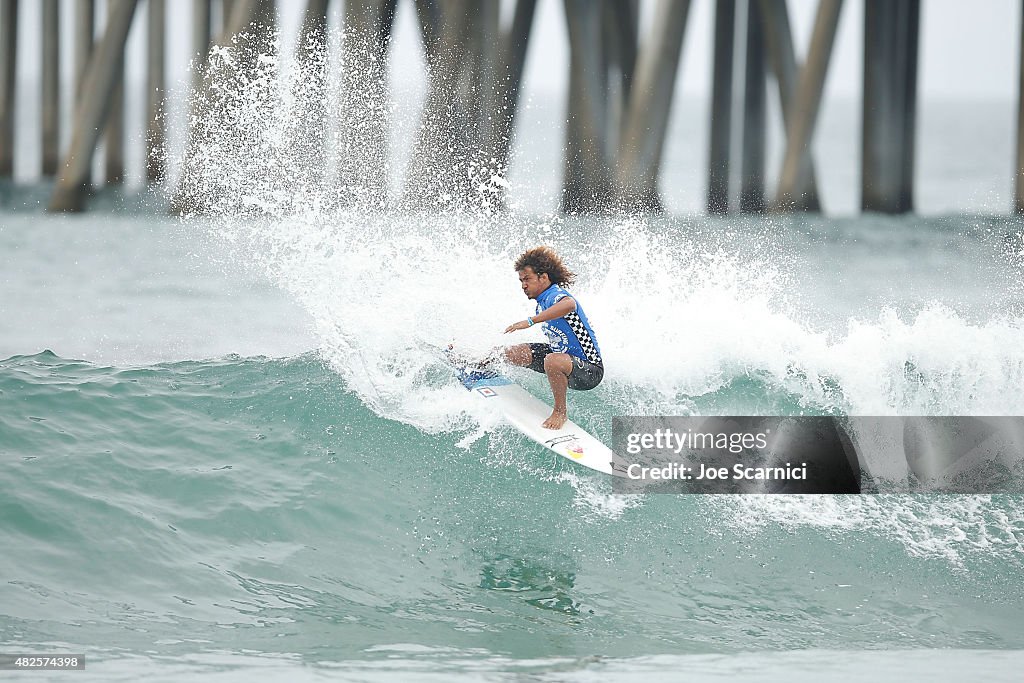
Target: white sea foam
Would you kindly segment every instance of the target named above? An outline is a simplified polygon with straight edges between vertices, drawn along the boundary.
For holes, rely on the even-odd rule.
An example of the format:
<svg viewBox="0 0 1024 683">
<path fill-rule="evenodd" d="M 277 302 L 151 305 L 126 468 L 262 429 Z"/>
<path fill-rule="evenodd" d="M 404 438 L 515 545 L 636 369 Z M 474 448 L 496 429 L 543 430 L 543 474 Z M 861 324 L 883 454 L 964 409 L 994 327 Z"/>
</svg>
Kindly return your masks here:
<svg viewBox="0 0 1024 683">
<path fill-rule="evenodd" d="M 699 410 L 696 397 L 717 395 L 716 410 L 772 413 L 781 409 L 776 397 L 731 397 L 729 387 L 738 381 L 752 381 L 756 391 L 792 396 L 801 410 L 870 414 L 1019 414 L 1024 412 L 1024 331 L 1019 317 L 1007 316 L 972 323 L 938 301 L 910 316 L 889 308 L 847 322 L 845 331 L 822 331 L 790 304 L 790 292 L 808 285 L 770 254 L 735 248 L 744 238 L 727 232 L 710 240 L 686 220 L 657 224 L 631 217 L 584 220 L 551 216 L 536 218 L 495 213 L 494 192 L 512 180 L 479 165 L 482 191 L 473 199 L 438 214 L 415 213 L 404 208 L 400 197 L 381 197 L 363 185 L 346 185 L 347 169 L 393 164 L 380 144 L 377 116 L 417 119 L 417 107 L 381 112 L 380 82 L 323 84 L 303 69 L 277 69 L 275 60 L 260 60 L 251 72 L 238 72 L 230 49 L 213 58 L 213 96 L 199 109 L 204 117 L 180 186 L 204 201 L 224 239 L 295 298 L 315 319 L 323 356 L 358 396 L 379 415 L 433 431 L 492 420 L 439 373 L 440 364 L 430 348 L 455 343 L 464 353 L 482 355 L 502 343 L 540 340 L 536 330 L 505 337 L 501 330 L 533 311 L 519 290 L 511 265 L 520 250 L 541 243 L 553 244 L 580 275 L 575 292 L 597 331 L 608 370 L 605 386 L 597 393 L 611 414 L 689 413 Z M 332 113 L 324 142 L 310 145 L 310 116 L 324 108 Z"/>
<path fill-rule="evenodd" d="M 990 495 L 961 496 L 907 495 L 893 494 L 861 496 L 804 496 L 752 495 L 709 498 L 716 520 L 744 533 L 756 533 L 768 527 L 780 527 L 788 529 L 810 528 L 847 533 L 855 531 L 873 534 L 897 542 L 912 556 L 940 558 L 962 569 L 970 555 L 987 556 L 1019 565 L 1024 561 L 1024 505 L 1019 496 L 999 496 L 997 501 Z"/>
</svg>

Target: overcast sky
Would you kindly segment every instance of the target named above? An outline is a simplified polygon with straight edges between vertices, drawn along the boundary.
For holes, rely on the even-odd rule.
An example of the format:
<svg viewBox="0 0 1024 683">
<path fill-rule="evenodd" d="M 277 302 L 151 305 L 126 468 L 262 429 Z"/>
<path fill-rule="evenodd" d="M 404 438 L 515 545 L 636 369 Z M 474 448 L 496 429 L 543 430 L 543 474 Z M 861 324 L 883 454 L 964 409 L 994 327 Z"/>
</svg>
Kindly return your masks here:
<svg viewBox="0 0 1024 683">
<path fill-rule="evenodd" d="M 976 3 L 959 0 L 923 0 L 919 84 L 923 98 L 990 99 L 1012 100 L 1017 98 L 1021 3 L 1016 0 L 982 0 Z M 559 0 L 540 0 L 526 67 L 525 88 L 536 93 L 565 88 L 568 56 L 563 3 Z M 828 81 L 827 97 L 857 97 L 860 91 L 862 63 L 863 0 L 848 0 L 844 6 Z M 706 96 L 710 92 L 711 42 L 714 0 L 694 0 L 686 33 L 679 87 L 684 94 Z M 422 59 L 412 0 L 400 0 L 393 52 L 393 72 L 399 82 L 422 78 Z M 171 34 L 180 37 L 168 44 L 168 76 L 176 80 L 186 77 L 191 41 L 188 34 L 193 3 L 186 0 L 167 1 Z M 805 52 L 817 4 L 816 0 L 788 0 L 799 53 Z M 129 78 L 142 81 L 145 2 L 141 2 L 130 40 Z M 291 41 L 307 1 L 303 0 L 278 0 L 285 41 Z M 38 73 L 38 41 L 22 39 L 19 46 L 19 72 L 25 80 L 34 80 Z M 20 35 L 37 35 L 41 2 L 21 2 Z M 72 3 L 64 1 L 62 20 L 66 36 L 70 36 Z M 341 0 L 332 0 L 332 24 L 340 25 Z M 63 58 L 65 74 L 70 74 L 70 45 L 66 39 Z M 647 25 L 655 5 L 651 0 L 641 1 Z M 513 0 L 503 0 L 503 14 L 510 17 Z"/>
</svg>

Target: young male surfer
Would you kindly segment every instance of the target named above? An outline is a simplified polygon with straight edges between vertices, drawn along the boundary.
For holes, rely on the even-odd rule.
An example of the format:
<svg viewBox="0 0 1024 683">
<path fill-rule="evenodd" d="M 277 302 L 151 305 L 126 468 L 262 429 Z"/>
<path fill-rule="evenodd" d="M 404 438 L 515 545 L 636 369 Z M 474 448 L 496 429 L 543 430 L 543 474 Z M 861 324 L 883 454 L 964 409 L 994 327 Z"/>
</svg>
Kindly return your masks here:
<svg viewBox="0 0 1024 683">
<path fill-rule="evenodd" d="M 564 287 L 574 283 L 575 274 L 568 270 L 556 252 L 549 247 L 542 246 L 527 250 L 513 264 L 525 295 L 537 302 L 535 315 L 506 327 L 505 333 L 526 329 L 536 324 L 542 324 L 548 343 L 519 344 L 505 349 L 505 357 L 510 363 L 546 374 L 553 394 L 554 406 L 552 414 L 541 425 L 549 429 L 560 429 L 567 420 L 566 387 L 578 390 L 591 390 L 603 380 L 604 367 L 596 337 L 582 308 Z"/>
</svg>

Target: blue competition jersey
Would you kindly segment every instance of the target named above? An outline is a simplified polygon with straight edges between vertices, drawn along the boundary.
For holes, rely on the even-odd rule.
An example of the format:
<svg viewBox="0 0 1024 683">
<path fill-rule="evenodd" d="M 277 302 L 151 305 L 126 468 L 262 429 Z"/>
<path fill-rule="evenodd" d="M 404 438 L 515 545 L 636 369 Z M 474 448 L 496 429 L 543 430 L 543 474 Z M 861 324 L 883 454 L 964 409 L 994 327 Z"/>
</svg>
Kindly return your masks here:
<svg viewBox="0 0 1024 683">
<path fill-rule="evenodd" d="M 543 329 L 552 351 L 566 353 L 596 364 L 603 365 L 596 337 L 580 304 L 576 300 L 576 309 L 565 316 L 543 323 Z M 571 295 L 559 285 L 552 285 L 537 297 L 537 313 L 547 309 L 562 299 Z"/>
</svg>

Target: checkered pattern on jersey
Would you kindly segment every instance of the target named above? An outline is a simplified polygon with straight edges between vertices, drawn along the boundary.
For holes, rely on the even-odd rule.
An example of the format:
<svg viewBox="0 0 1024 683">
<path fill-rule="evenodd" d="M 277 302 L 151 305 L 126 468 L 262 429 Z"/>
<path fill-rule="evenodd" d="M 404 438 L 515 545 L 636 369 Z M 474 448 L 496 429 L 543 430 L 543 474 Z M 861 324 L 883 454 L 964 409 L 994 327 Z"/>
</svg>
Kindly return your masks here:
<svg viewBox="0 0 1024 683">
<path fill-rule="evenodd" d="M 603 363 L 597 349 L 596 345 L 577 312 L 573 311 L 563 317 L 575 334 L 588 361 L 598 364 Z"/>
</svg>

